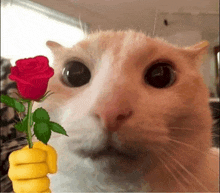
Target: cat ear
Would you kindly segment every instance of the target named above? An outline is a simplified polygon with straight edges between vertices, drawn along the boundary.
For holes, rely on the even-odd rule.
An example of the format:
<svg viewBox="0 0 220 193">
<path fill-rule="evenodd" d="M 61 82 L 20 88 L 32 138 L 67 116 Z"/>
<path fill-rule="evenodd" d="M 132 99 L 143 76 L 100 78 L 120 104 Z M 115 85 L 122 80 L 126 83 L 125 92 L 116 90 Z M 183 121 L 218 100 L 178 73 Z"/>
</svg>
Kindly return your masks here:
<svg viewBox="0 0 220 193">
<path fill-rule="evenodd" d="M 208 53 L 208 49 L 210 45 L 208 41 L 202 41 L 188 48 L 191 50 L 195 53 L 198 54 L 203 54 L 201 55 Z"/>
<path fill-rule="evenodd" d="M 208 54 L 208 49 L 210 45 L 208 41 L 202 41 L 192 46 L 185 48 L 187 52 L 187 53 L 189 56 L 197 61 L 197 63 L 200 63 L 201 65 L 203 58 L 204 60 L 204 55 Z"/>
<path fill-rule="evenodd" d="M 50 50 L 54 53 L 62 49 L 63 47 L 63 46 L 56 42 L 52 41 L 47 41 L 46 44 L 49 49 L 50 47 Z"/>
</svg>

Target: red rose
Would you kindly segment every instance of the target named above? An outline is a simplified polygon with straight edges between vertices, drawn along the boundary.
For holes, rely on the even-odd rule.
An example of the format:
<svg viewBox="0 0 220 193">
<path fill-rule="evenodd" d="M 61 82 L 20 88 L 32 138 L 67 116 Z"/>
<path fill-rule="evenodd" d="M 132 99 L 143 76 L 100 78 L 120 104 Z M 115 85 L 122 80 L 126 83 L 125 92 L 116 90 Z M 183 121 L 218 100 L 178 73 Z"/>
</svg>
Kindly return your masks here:
<svg viewBox="0 0 220 193">
<path fill-rule="evenodd" d="M 45 93 L 47 89 L 49 79 L 54 75 L 54 69 L 49 66 L 49 62 L 47 58 L 43 56 L 38 56 L 34 58 L 22 59 L 16 61 L 16 65 L 15 67 L 11 67 L 11 73 L 9 77 L 12 81 L 13 80 L 17 82 L 17 87 L 20 94 L 23 98 L 33 100 L 39 100 Z"/>
</svg>

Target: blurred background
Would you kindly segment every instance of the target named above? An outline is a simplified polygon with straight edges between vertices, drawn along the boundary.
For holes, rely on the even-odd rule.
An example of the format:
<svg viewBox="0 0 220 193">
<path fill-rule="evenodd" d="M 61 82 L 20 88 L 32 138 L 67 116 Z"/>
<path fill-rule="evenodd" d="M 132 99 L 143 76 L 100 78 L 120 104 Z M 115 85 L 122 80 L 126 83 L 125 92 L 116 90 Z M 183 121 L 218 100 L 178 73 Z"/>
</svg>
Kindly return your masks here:
<svg viewBox="0 0 220 193">
<path fill-rule="evenodd" d="M 209 52 L 201 69 L 203 75 L 210 92 L 210 104 L 213 114 L 214 119 L 213 126 L 213 146 L 219 147 L 220 109 L 219 96 L 220 98 L 219 79 L 220 70 L 219 59 L 219 0 L 1 0 L 1 94 L 10 94 L 16 91 L 16 83 L 9 80 L 8 76 L 11 66 L 15 65 L 15 61 L 22 58 L 34 57 L 38 55 L 44 55 L 48 57 L 51 65 L 53 60 L 51 52 L 46 46 L 46 41 L 51 40 L 55 41 L 67 47 L 71 47 L 84 38 L 88 34 L 98 30 L 122 30 L 133 29 L 137 31 L 141 31 L 151 36 L 159 36 L 172 43 L 182 46 L 189 46 L 203 40 L 208 40 L 210 44 Z M 0 124 L 1 159 L 0 170 L 1 174 L 0 187 L 0 192 L 13 192 L 11 182 L 7 175 L 9 166 L 8 159 L 10 153 L 21 148 L 27 144 L 26 135 L 15 130 L 14 124 L 19 121 L 25 114 L 18 116 L 13 109 L 5 106 L 1 104 L 0 115 L 1 119 Z"/>
<path fill-rule="evenodd" d="M 145 33 L 151 36 L 160 36 L 172 43 L 182 46 L 186 46 L 194 44 L 202 40 L 208 40 L 210 43 L 209 53 L 204 64 L 201 68 L 205 81 L 209 88 L 211 97 L 217 97 L 218 92 L 217 88 L 219 65 L 218 66 L 219 58 L 219 35 L 219 0 L 125 0 L 31 0 L 1 0 L 1 56 L 11 59 L 12 65 L 18 58 L 35 56 L 41 54 L 45 54 L 50 58 L 51 54 L 44 44 L 48 40 L 54 40 L 66 46 L 71 46 L 83 39 L 86 33 L 90 33 L 97 30 L 106 30 L 110 29 L 119 30 L 134 29 Z"/>
</svg>

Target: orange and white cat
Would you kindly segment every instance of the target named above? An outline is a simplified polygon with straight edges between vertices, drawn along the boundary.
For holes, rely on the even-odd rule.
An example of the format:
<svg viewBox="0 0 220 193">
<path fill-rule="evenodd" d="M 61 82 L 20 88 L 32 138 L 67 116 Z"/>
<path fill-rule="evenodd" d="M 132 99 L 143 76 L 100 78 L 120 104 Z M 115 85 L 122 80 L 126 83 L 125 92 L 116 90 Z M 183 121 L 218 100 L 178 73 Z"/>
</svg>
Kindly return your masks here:
<svg viewBox="0 0 220 193">
<path fill-rule="evenodd" d="M 63 136 L 58 137 L 54 136 L 49 142 L 58 152 L 58 174 L 51 176 L 51 188 L 53 192 L 176 192 L 219 192 L 219 150 L 212 148 L 212 137 L 211 133 L 212 119 L 209 104 L 209 93 L 200 73 L 199 69 L 202 62 L 201 58 L 206 52 L 209 46 L 207 42 L 202 42 L 190 47 L 182 48 L 172 45 L 158 38 L 150 38 L 143 34 L 131 31 L 102 31 L 92 34 L 72 48 L 66 48 L 55 42 L 48 41 L 47 45 L 52 51 L 54 55 L 54 64 L 55 74 L 50 81 L 48 89 L 56 93 L 49 97 L 41 106 L 48 110 L 52 120 L 60 123 L 67 131 L 69 137 Z"/>
</svg>

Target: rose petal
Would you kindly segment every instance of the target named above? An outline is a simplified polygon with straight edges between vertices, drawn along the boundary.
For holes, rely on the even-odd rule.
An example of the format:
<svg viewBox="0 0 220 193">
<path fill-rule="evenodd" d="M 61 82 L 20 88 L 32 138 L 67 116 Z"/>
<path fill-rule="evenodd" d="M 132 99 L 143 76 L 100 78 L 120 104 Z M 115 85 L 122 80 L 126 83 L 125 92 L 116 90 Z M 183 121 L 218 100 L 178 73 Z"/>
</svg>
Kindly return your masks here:
<svg viewBox="0 0 220 193">
<path fill-rule="evenodd" d="M 27 84 L 18 83 L 17 86 L 18 86 L 18 90 L 22 97 L 28 99 L 34 100 L 38 100 L 39 98 L 43 96 L 46 91 L 47 87 L 47 84 L 36 84 L 35 87 L 29 86 L 25 85 Z"/>
<path fill-rule="evenodd" d="M 11 79 L 16 81 L 17 82 L 18 90 L 22 97 L 33 100 L 37 100 L 41 98 L 45 93 L 47 89 L 49 79 L 54 75 L 54 69 L 49 66 L 49 62 L 47 58 L 43 56 L 37 56 L 34 58 L 23 59 L 16 61 L 16 68 L 12 69 L 10 77 Z"/>
<path fill-rule="evenodd" d="M 33 69 L 32 68 L 30 65 L 31 59 L 23 59 L 25 60 L 21 60 L 19 64 L 19 71 L 25 73 Z"/>
<path fill-rule="evenodd" d="M 37 61 L 39 65 L 37 66 L 41 67 L 41 71 L 44 71 L 49 68 L 49 61 L 46 57 L 42 56 L 38 56 L 34 58 L 37 60 Z"/>
<path fill-rule="evenodd" d="M 21 60 L 17 60 L 16 62 L 16 66 L 20 72 L 21 70 L 22 72 L 23 65 L 23 61 L 22 63 L 23 59 L 19 59 Z"/>
<path fill-rule="evenodd" d="M 54 72 L 53 68 L 50 67 L 48 70 L 43 73 L 36 74 L 34 77 L 30 77 L 29 76 L 30 80 L 37 79 L 47 79 L 51 78 L 54 74 Z"/>
<path fill-rule="evenodd" d="M 26 84 L 27 85 L 35 87 L 34 86 L 34 85 L 29 82 L 28 82 L 23 79 L 19 78 L 19 77 L 12 74 L 8 76 L 10 77 L 9 78 L 12 80 L 16 81 L 18 83 Z"/>
<path fill-rule="evenodd" d="M 49 67 L 49 61 L 47 57 L 42 56 L 39 56 L 35 57 L 36 60 L 41 63 L 45 65 L 43 66 Z"/>
<path fill-rule="evenodd" d="M 13 67 L 11 67 L 10 70 L 11 70 L 11 74 L 16 75 L 18 76 L 19 74 L 19 70 L 17 66 Z"/>
</svg>

